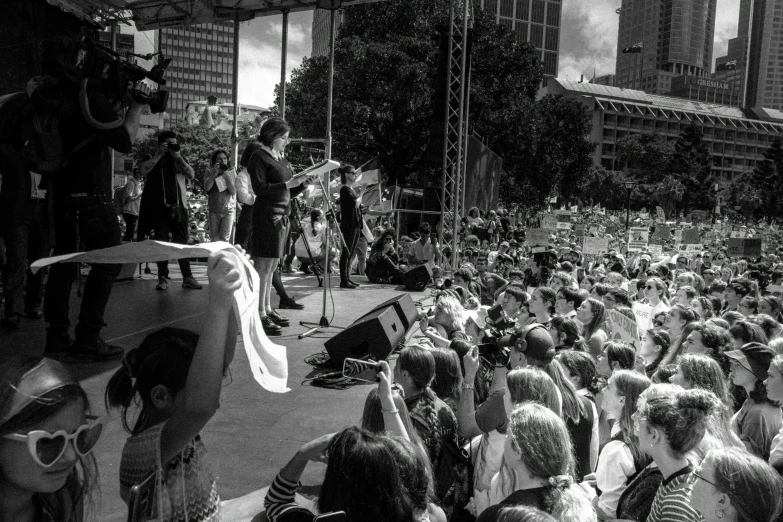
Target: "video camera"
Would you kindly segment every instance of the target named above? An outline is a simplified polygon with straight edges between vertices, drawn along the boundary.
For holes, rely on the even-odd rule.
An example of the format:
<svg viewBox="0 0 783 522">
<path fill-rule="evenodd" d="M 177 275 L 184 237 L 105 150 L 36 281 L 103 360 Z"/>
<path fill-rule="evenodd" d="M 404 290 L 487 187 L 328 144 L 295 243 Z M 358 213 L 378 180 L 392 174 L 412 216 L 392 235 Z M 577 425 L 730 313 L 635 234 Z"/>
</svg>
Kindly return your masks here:
<svg viewBox="0 0 783 522">
<path fill-rule="evenodd" d="M 128 93 L 138 101 L 149 105 L 153 114 L 165 112 L 167 105 L 169 91 L 159 88 L 167 84 L 163 76 L 172 59 L 163 58 L 149 71 L 129 61 L 128 58 L 102 45 L 91 38 L 86 36 L 79 39 L 64 38 L 54 43 L 44 54 L 44 69 L 48 68 L 50 72 L 61 73 L 68 79 L 76 83 L 88 80 L 93 88 L 97 88 L 113 101 L 123 102 Z M 160 87 L 149 94 L 144 94 L 133 87 L 135 83 L 148 78 Z M 151 59 L 154 54 L 139 57 Z"/>
</svg>

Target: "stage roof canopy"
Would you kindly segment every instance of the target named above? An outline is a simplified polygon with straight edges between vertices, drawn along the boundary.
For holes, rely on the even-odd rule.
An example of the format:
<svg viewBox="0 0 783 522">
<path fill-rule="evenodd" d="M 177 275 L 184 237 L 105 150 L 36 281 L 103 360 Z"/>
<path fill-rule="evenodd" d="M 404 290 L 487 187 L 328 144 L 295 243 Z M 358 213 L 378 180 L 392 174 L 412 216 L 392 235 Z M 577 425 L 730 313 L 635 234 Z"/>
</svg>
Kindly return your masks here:
<svg viewBox="0 0 783 522">
<path fill-rule="evenodd" d="M 180 26 L 238 20 L 245 21 L 256 17 L 279 14 L 286 10 L 290 12 L 312 10 L 318 7 L 326 8 L 330 6 L 343 7 L 378 2 L 384 0 L 47 0 L 51 3 L 80 17 L 105 25 L 113 21 L 134 22 L 138 30 L 147 30 L 165 27 Z"/>
</svg>

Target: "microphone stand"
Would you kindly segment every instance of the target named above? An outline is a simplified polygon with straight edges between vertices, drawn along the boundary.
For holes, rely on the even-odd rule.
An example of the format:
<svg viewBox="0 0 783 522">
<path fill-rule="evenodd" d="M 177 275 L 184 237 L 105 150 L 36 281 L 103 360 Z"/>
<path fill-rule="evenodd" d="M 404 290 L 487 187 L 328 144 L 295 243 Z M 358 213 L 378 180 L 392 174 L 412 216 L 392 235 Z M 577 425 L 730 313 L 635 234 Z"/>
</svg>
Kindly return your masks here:
<svg viewBox="0 0 783 522">
<path fill-rule="evenodd" d="M 326 204 L 328 208 L 326 224 L 327 228 L 325 247 L 325 269 L 322 299 L 322 315 L 318 323 L 304 321 L 300 321 L 300 325 L 310 328 L 306 331 L 298 336 L 299 340 L 321 332 L 323 328 L 331 327 L 326 316 L 327 290 L 331 284 L 330 261 L 330 228 L 336 221 L 336 212 L 327 190 L 324 186 L 323 181 L 320 176 L 317 179 L 322 190 Z M 347 245 L 341 232 L 338 225 L 336 228 L 341 245 L 347 250 Z M 331 218 L 328 216 L 331 212 Z"/>
</svg>

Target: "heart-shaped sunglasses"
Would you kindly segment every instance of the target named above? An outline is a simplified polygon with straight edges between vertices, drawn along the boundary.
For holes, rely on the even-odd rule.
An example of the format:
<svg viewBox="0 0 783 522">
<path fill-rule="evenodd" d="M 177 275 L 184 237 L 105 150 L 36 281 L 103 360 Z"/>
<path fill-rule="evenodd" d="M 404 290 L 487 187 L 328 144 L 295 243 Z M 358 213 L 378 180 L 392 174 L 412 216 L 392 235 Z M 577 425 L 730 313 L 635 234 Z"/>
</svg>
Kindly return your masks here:
<svg viewBox="0 0 783 522">
<path fill-rule="evenodd" d="M 81 457 L 88 455 L 94 448 L 102 433 L 107 417 L 96 418 L 89 416 L 90 422 L 81 426 L 70 435 L 64 430 L 59 430 L 53 433 L 41 430 L 35 430 L 25 434 L 6 434 L 3 438 L 22 442 L 26 442 L 27 447 L 34 461 L 44 468 L 49 468 L 59 461 L 67 448 L 67 444 L 71 442 L 77 454 Z"/>
</svg>

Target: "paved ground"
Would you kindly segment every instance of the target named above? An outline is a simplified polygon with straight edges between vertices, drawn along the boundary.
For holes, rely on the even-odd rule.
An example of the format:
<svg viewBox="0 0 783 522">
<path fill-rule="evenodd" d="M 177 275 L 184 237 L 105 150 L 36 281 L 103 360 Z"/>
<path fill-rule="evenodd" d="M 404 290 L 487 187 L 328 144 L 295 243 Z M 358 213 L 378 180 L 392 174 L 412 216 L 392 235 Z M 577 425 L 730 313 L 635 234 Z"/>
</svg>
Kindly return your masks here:
<svg viewBox="0 0 783 522">
<path fill-rule="evenodd" d="M 293 325 L 284 332 L 291 334 L 274 340 L 288 348 L 290 393 L 280 395 L 266 392 L 253 381 L 241 343 L 237 348 L 235 359 L 221 397 L 221 408 L 202 434 L 218 479 L 218 490 L 223 499 L 234 498 L 267 486 L 280 468 L 302 444 L 325 433 L 333 432 L 359 421 L 364 401 L 371 385 L 357 386 L 347 390 L 329 390 L 300 384 L 313 370 L 302 359 L 323 350 L 323 342 L 339 330 L 332 329 L 302 341 L 296 337 L 306 329 L 298 325 L 300 320 L 317 321 L 321 318 L 322 293 L 313 276 L 284 276 L 286 287 L 307 307 L 301 311 L 284 310 Z M 137 346 L 146 334 L 165 325 L 173 325 L 198 331 L 207 301 L 207 291 L 183 290 L 180 285 L 181 277 L 172 262 L 172 282 L 167 292 L 156 292 L 154 275 L 117 283 L 107 309 L 104 338 L 129 349 Z M 118 468 L 122 446 L 127 436 L 115 414 L 96 451 L 100 472 L 101 497 L 98 521 L 123 521 L 126 516 L 125 506 L 119 497 Z M 393 287 L 365 284 L 354 290 L 333 289 L 331 296 L 327 296 L 327 318 L 334 312 L 333 326 L 346 326 L 377 304 L 401 293 Z M 45 335 L 45 324 L 41 321 L 24 320 L 22 331 L 0 333 L 0 359 L 12 353 L 42 353 Z M 97 413 L 104 413 L 103 396 L 106 383 L 120 362 L 99 364 L 67 364 L 81 380 Z M 316 484 L 324 469 L 317 466 L 307 471 L 303 484 Z M 206 285 L 205 266 L 194 265 L 195 276 Z M 71 318 L 74 325 L 78 310 L 78 299 L 74 290 Z M 413 297 L 420 299 L 429 294 L 423 293 Z M 333 276 L 333 286 L 337 286 L 337 277 Z M 357 277 L 357 281 L 366 283 L 365 278 Z"/>
</svg>

